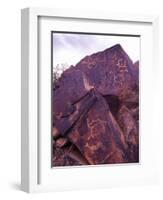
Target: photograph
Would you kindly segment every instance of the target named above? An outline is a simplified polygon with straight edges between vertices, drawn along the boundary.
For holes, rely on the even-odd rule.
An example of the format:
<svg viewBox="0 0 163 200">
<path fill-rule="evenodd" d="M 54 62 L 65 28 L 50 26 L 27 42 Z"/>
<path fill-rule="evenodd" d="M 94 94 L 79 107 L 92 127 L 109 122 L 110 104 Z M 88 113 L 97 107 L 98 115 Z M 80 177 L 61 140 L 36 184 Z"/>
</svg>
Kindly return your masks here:
<svg viewBox="0 0 163 200">
<path fill-rule="evenodd" d="M 139 142 L 140 144 L 139 121 L 139 100 L 140 102 L 139 87 L 140 45 L 141 41 L 140 35 L 111 34 L 107 33 L 64 32 L 51 31 L 51 68 L 52 73 L 51 77 L 51 110 L 52 114 L 51 129 L 51 145 L 51 167 L 80 166 L 96 165 L 119 164 L 134 164 L 139 163 L 140 159 Z"/>
</svg>

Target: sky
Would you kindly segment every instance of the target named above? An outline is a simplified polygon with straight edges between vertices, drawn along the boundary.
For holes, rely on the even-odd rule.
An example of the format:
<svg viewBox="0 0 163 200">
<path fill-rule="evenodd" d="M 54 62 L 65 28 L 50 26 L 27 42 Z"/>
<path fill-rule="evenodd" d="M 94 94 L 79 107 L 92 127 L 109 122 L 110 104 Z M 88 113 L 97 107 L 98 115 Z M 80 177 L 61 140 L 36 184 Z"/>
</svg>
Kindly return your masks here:
<svg viewBox="0 0 163 200">
<path fill-rule="evenodd" d="M 69 33 L 53 33 L 53 70 L 55 71 L 56 66 L 59 64 L 59 65 L 64 64 L 67 69 L 70 65 L 74 65 L 78 63 L 81 59 L 87 55 L 91 55 L 93 53 L 104 50 L 116 44 L 120 44 L 132 60 L 134 62 L 140 59 L 140 37 L 122 36 L 98 35 L 79 34 Z"/>
</svg>

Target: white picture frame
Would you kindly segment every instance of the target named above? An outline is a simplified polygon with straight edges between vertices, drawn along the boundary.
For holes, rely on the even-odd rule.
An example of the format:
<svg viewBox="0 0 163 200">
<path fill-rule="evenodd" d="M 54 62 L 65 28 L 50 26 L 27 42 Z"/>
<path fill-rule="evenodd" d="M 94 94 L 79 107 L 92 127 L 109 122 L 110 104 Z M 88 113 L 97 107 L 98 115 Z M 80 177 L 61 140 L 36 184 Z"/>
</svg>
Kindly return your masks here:
<svg viewBox="0 0 163 200">
<path fill-rule="evenodd" d="M 26 192 L 51 191 L 55 191 L 77 189 L 87 189 L 104 188 L 118 186 L 153 184 L 158 183 L 159 178 L 158 167 L 158 145 L 159 141 L 157 123 L 153 106 L 156 101 L 157 95 L 157 88 L 158 48 L 158 16 L 146 16 L 97 12 L 89 12 L 74 10 L 59 10 L 43 8 L 27 8 L 22 9 L 21 24 L 21 64 L 22 68 L 21 75 L 21 103 L 21 116 L 22 120 L 21 127 L 21 189 Z M 88 32 L 92 30 L 97 32 L 97 26 L 102 26 L 102 24 L 113 26 L 114 33 L 133 34 L 138 34 L 142 36 L 141 51 L 141 62 L 143 67 L 140 74 L 141 90 L 140 94 L 141 98 L 141 111 L 140 113 L 142 122 L 141 127 L 141 146 L 140 150 L 142 155 L 140 163 L 136 165 L 118 165 L 102 166 L 98 167 L 94 166 L 86 167 L 74 167 L 55 169 L 51 169 L 50 156 L 50 144 L 50 108 L 50 79 L 51 67 L 43 67 L 50 65 L 50 43 L 46 43 L 49 39 L 49 31 L 54 29 L 66 31 L 68 29 L 72 31 L 76 29 L 80 32 L 86 27 Z M 152 97 L 151 98 L 149 88 L 154 88 Z M 48 131 L 49 137 L 45 135 L 46 130 Z M 103 29 L 107 33 L 109 29 Z M 43 54 L 44 58 L 42 61 L 41 56 Z M 45 110 L 45 103 L 47 106 L 47 110 Z M 45 96 L 45 91 L 49 92 Z M 41 50 L 42 47 L 47 50 Z M 148 114 L 150 109 L 151 115 Z"/>
</svg>

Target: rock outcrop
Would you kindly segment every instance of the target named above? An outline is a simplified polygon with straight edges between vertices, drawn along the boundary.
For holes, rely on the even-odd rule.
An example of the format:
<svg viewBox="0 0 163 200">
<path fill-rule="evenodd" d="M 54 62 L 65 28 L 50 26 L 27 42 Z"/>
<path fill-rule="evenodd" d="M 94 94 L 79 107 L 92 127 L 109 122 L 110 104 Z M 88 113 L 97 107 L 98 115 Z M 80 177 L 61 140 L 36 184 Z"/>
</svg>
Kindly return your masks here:
<svg viewBox="0 0 163 200">
<path fill-rule="evenodd" d="M 134 64 L 122 47 L 118 44 L 101 52 L 98 52 L 82 59 L 76 66 L 72 66 L 63 72 L 60 78 L 54 83 L 53 88 L 53 138 L 54 142 L 53 147 L 53 160 L 52 165 L 55 166 L 80 165 L 89 164 L 93 165 L 98 164 L 123 163 L 139 162 L 139 130 L 138 126 L 139 118 L 139 86 L 138 82 L 139 66 L 139 61 Z"/>
</svg>

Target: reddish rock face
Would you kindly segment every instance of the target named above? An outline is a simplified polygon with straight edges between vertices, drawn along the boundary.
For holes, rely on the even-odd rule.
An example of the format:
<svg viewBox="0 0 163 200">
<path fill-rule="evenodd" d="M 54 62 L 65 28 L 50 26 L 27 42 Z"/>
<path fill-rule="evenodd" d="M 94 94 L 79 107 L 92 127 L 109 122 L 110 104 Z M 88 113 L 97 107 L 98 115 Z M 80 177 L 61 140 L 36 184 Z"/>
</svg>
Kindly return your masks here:
<svg viewBox="0 0 163 200">
<path fill-rule="evenodd" d="M 74 145 L 71 145 L 67 147 L 59 148 L 54 146 L 54 151 L 53 155 L 52 164 L 54 166 L 63 166 L 80 165 L 88 165 L 89 163 L 87 161 L 75 147 Z"/>
<path fill-rule="evenodd" d="M 55 84 L 53 90 L 53 123 L 54 153 L 53 166 L 66 165 L 78 165 L 82 164 L 81 159 L 72 161 L 62 148 L 68 145 L 73 145 L 76 149 L 86 161 L 87 164 L 104 164 L 115 163 L 138 162 L 139 157 L 138 146 L 139 141 L 138 138 L 138 110 L 137 112 L 139 102 L 138 73 L 138 64 L 133 64 L 129 57 L 124 51 L 120 45 L 116 45 L 104 51 L 96 53 L 86 57 L 79 62 L 76 66 L 71 66 L 68 70 L 64 71 L 61 77 Z M 74 159 L 78 159 L 79 154 Z M 128 128 L 128 124 L 130 124 L 130 128 Z"/>
<path fill-rule="evenodd" d="M 134 68 L 133 66 L 134 70 L 133 69 L 134 72 L 134 77 L 136 81 L 137 86 L 139 86 L 139 61 L 136 61 L 134 64 Z"/>
<path fill-rule="evenodd" d="M 88 98 L 95 97 L 96 100 L 91 107 L 88 112 L 81 116 L 78 122 L 68 134 L 67 136 L 72 143 L 76 145 L 76 146 L 88 161 L 91 164 L 95 164 L 118 163 L 122 163 L 127 162 L 127 158 L 125 154 L 127 147 L 125 141 L 124 136 L 117 123 L 111 113 L 108 105 L 105 100 L 97 91 L 94 90 L 89 92 L 93 95 Z M 80 107 L 80 102 L 75 106 Z"/>
<path fill-rule="evenodd" d="M 56 84 L 57 84 L 57 87 L 53 89 L 53 97 L 54 119 L 61 119 L 59 118 L 63 115 L 67 116 L 71 115 L 71 112 L 73 112 L 73 107 L 71 107 L 72 104 L 79 99 L 84 96 L 87 92 L 87 91 L 84 85 L 83 75 L 81 71 L 79 70 L 77 70 L 73 67 L 70 68 L 63 73 L 61 77 Z"/>
<path fill-rule="evenodd" d="M 123 105 L 120 109 L 117 116 L 117 121 L 121 128 L 121 129 L 123 132 L 128 148 L 126 152 L 127 152 L 128 159 L 133 162 L 138 162 L 139 158 L 139 139 L 138 128 L 138 124 L 136 120 L 133 115 L 133 114 L 127 107 Z"/>
<path fill-rule="evenodd" d="M 114 46 L 101 52 L 96 53 L 90 56 L 88 56 L 83 59 L 76 65 L 76 69 L 78 69 L 83 72 L 85 76 L 88 81 L 89 85 L 94 86 L 97 90 L 97 91 L 103 95 L 114 95 L 119 97 L 120 99 L 123 98 L 131 92 L 135 86 L 136 83 L 134 77 L 133 78 L 134 72 L 134 66 L 131 60 L 119 44 Z"/>
<path fill-rule="evenodd" d="M 70 104 L 79 99 L 88 91 L 93 87 L 102 95 L 114 95 L 119 97 L 119 99 L 124 99 L 130 95 L 132 95 L 133 91 L 137 88 L 136 81 L 134 77 L 135 75 L 135 68 L 132 62 L 128 56 L 124 51 L 120 45 L 116 45 L 111 48 L 104 50 L 106 51 L 96 53 L 91 55 L 92 56 L 87 56 L 83 59 L 74 67 L 72 66 L 62 74 L 61 78 L 58 80 L 56 90 L 55 88 L 53 93 L 54 97 L 54 102 L 53 102 L 55 110 L 55 117 L 62 115 L 60 114 L 66 112 Z M 62 101 L 62 103 L 59 102 Z"/>
</svg>

